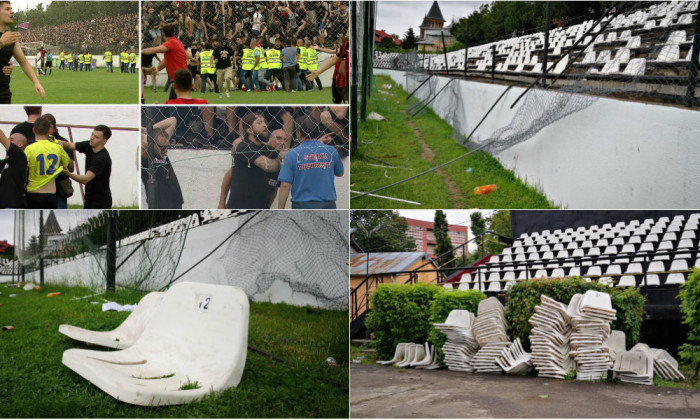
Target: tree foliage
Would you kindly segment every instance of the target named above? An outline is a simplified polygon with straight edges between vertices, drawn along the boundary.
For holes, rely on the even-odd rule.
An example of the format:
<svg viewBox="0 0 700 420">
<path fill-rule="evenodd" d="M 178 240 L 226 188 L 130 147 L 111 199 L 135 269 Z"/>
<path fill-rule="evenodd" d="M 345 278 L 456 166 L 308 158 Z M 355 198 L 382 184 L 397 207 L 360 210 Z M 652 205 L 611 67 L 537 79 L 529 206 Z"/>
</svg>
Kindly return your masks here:
<svg viewBox="0 0 700 420">
<path fill-rule="evenodd" d="M 692 369 L 693 373 L 692 380 L 696 380 L 700 371 L 700 268 L 695 268 L 693 272 L 688 276 L 688 280 L 680 286 L 681 311 L 683 315 L 683 322 L 689 326 L 688 341 L 679 348 L 679 354 L 682 361 Z"/>
<path fill-rule="evenodd" d="M 417 40 L 414 31 L 412 27 L 409 27 L 402 40 L 402 48 L 405 50 L 411 50 L 416 46 L 416 42 Z"/>
<path fill-rule="evenodd" d="M 361 247 L 364 252 L 392 252 L 415 251 L 416 247 L 415 241 L 407 235 L 408 227 L 406 220 L 400 216 L 397 212 L 389 210 L 353 210 L 351 213 L 351 227 L 357 228 L 353 237 L 356 243 Z"/>
<path fill-rule="evenodd" d="M 435 255 L 439 256 L 446 253 L 443 257 L 438 260 L 438 265 L 443 268 L 454 266 L 454 253 L 450 251 L 453 249 L 453 245 L 448 234 L 449 229 L 446 214 L 441 210 L 436 210 L 434 220 L 434 229 L 433 231 L 436 243 Z"/>
<path fill-rule="evenodd" d="M 138 13 L 139 9 L 138 2 L 134 1 L 53 1 L 46 7 L 41 3 L 37 4 L 33 9 L 25 10 L 15 10 L 14 22 L 18 23 L 25 22 L 30 22 L 30 28 L 51 25 L 57 25 L 70 22 L 78 21 L 82 21 L 124 14 L 129 14 Z"/>
<path fill-rule="evenodd" d="M 485 4 L 466 18 L 462 18 L 451 26 L 451 33 L 454 38 L 461 43 L 465 42 L 468 23 L 468 45 L 476 45 L 491 42 L 499 38 L 516 36 L 536 30 L 543 30 L 545 24 L 547 3 L 536 1 L 496 1 L 489 4 Z M 598 18 L 611 2 L 598 2 L 560 1 L 551 3 L 551 14 L 553 27 L 562 26 L 568 21 L 578 18 L 583 19 L 593 19 Z"/>
</svg>

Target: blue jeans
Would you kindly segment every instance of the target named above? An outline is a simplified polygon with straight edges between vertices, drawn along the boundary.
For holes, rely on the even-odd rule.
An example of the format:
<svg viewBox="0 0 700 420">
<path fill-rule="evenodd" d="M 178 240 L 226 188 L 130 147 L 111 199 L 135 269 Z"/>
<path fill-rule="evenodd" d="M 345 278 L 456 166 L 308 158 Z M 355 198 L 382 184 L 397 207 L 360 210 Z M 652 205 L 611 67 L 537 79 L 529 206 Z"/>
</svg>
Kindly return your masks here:
<svg viewBox="0 0 700 420">
<path fill-rule="evenodd" d="M 251 83 L 253 84 L 253 89 L 257 89 L 256 90 L 260 89 L 258 78 L 258 72 L 255 70 L 251 70 L 249 71 L 251 79 Z"/>
<path fill-rule="evenodd" d="M 113 72 L 113 66 L 112 62 L 108 62 L 107 64 L 106 62 L 106 66 L 107 72 Z"/>
<path fill-rule="evenodd" d="M 241 78 L 247 92 L 248 91 L 252 88 L 249 85 L 248 81 L 248 77 L 251 77 L 251 82 L 252 80 L 252 74 L 251 76 L 252 71 L 250 70 L 245 70 L 241 69 L 239 75 L 240 79 Z"/>
<path fill-rule="evenodd" d="M 57 195 L 57 209 L 67 209 L 67 198 L 64 198 Z"/>
<path fill-rule="evenodd" d="M 316 201 L 300 202 L 296 202 L 292 201 L 292 209 L 336 209 L 336 201 Z"/>
<path fill-rule="evenodd" d="M 219 91 L 216 78 L 216 74 L 214 73 L 210 74 L 202 73 L 201 76 L 202 83 L 201 84 L 201 93 L 205 93 L 207 89 L 207 80 L 209 79 L 213 81 L 214 85 L 214 91 L 215 93 L 219 93 Z"/>
</svg>

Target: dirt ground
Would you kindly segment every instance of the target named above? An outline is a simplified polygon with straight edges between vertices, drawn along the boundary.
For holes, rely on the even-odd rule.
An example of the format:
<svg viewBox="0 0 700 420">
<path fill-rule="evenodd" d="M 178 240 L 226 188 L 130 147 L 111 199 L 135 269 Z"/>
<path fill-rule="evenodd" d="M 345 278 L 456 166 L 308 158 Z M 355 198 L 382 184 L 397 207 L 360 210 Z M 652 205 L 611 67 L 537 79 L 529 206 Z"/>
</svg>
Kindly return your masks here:
<svg viewBox="0 0 700 420">
<path fill-rule="evenodd" d="M 485 418 L 489 417 L 506 418 L 627 418 L 698 418 L 700 414 L 700 391 L 695 390 L 613 383 L 593 383 L 532 377 L 480 374 L 441 370 L 400 369 L 388 366 L 351 364 L 350 418 Z"/>
</svg>

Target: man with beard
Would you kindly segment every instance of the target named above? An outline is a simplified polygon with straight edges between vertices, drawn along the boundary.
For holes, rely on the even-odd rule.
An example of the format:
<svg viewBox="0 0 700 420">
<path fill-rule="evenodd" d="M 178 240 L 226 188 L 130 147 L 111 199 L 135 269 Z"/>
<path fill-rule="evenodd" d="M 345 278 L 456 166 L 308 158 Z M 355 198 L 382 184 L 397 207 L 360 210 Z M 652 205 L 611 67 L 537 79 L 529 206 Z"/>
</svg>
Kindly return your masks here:
<svg viewBox="0 0 700 420">
<path fill-rule="evenodd" d="M 149 152 L 149 148 L 146 129 L 142 127 L 141 140 L 141 178 L 146 188 L 147 200 L 151 209 L 181 209 L 184 201 L 180 185 L 167 154 L 170 144 L 170 140 L 176 129 L 177 121 L 175 117 L 169 117 L 153 125 L 153 149 Z"/>
<path fill-rule="evenodd" d="M 278 172 L 285 153 L 281 153 L 267 145 L 268 140 L 270 136 L 265 119 L 261 114 L 249 113 L 243 117 L 242 124 L 244 136 L 234 141 L 232 149 L 233 159 L 232 167 L 226 174 L 222 183 L 223 188 L 230 182 L 229 195 L 226 207 L 230 209 L 266 209 L 270 207 L 270 197 L 276 186 L 276 180 L 271 180 L 270 175 Z"/>
</svg>

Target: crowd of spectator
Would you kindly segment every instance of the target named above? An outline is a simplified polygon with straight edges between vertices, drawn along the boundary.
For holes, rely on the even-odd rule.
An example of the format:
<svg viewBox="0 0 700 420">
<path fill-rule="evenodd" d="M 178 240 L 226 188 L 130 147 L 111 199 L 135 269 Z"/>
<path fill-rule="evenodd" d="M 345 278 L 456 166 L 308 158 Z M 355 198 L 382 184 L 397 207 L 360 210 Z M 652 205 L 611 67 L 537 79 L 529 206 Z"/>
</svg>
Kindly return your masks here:
<svg viewBox="0 0 700 420">
<path fill-rule="evenodd" d="M 71 49 L 87 49 L 92 53 L 102 53 L 107 48 L 116 49 L 137 47 L 139 34 L 138 15 L 134 13 L 100 18 L 96 18 L 89 21 L 81 21 L 69 22 L 59 25 L 54 25 L 35 27 L 30 26 L 28 30 L 22 32 L 22 42 L 42 42 L 46 45 L 56 46 L 60 48 Z"/>
<path fill-rule="evenodd" d="M 307 39 L 319 46 L 333 47 L 348 32 L 349 22 L 349 12 L 348 1 L 230 1 L 147 1 L 143 2 L 141 19 L 144 46 L 157 46 L 163 42 L 162 29 L 165 24 L 174 24 L 177 28 L 176 35 L 187 48 L 193 43 L 233 41 L 240 36 L 245 42 L 252 38 L 260 39 L 272 45 L 279 38 L 283 43 L 290 38 Z"/>
</svg>

